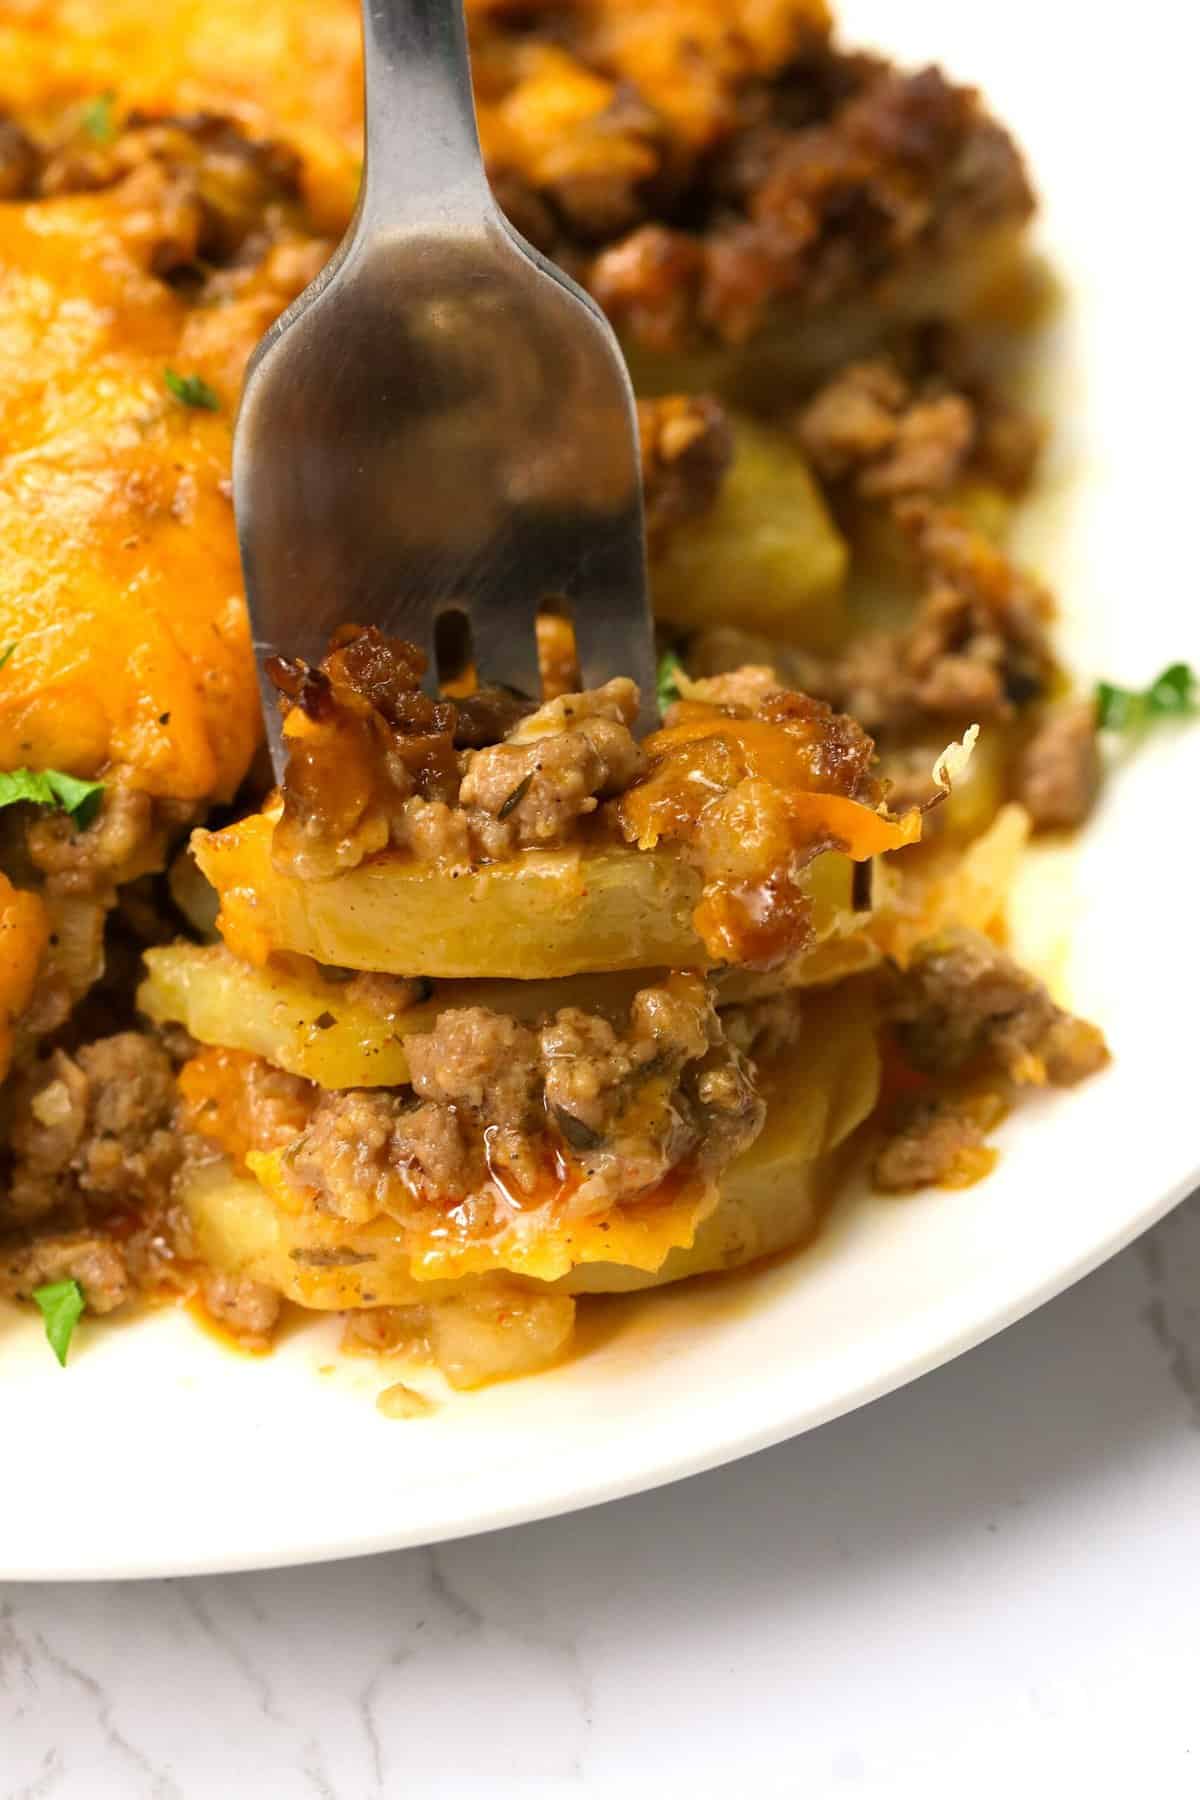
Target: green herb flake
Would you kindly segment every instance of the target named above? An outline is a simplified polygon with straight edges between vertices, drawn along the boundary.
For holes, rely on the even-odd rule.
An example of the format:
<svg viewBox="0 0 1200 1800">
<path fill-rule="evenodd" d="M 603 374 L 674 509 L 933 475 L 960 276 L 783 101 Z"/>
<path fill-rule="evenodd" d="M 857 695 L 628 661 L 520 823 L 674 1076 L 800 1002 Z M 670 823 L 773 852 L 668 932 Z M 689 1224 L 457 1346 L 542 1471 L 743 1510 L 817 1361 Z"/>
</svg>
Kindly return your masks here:
<svg viewBox="0 0 1200 1800">
<path fill-rule="evenodd" d="M 1200 679 L 1187 663 L 1175 663 L 1167 667 L 1145 690 L 1139 691 L 1122 688 L 1108 682 L 1100 682 L 1096 689 L 1097 720 L 1101 729 L 1117 732 L 1139 730 L 1162 719 L 1195 716 L 1200 709 Z"/>
<path fill-rule="evenodd" d="M 22 802 L 58 808 L 67 813 L 77 828 L 84 829 L 93 821 L 99 809 L 104 786 L 103 782 L 83 780 L 58 770 L 33 770 L 25 768 L 0 773 L 0 809 Z"/>
<path fill-rule="evenodd" d="M 13 641 L 4 646 L 0 651 L 0 671 L 6 666 L 17 648 L 17 642 Z"/>
<path fill-rule="evenodd" d="M 505 799 L 496 816 L 499 821 L 506 820 L 525 797 L 531 787 L 534 777 L 534 772 L 530 771 Z"/>
<path fill-rule="evenodd" d="M 47 1339 L 61 1366 L 66 1367 L 69 1347 L 75 1327 L 85 1308 L 85 1296 L 79 1283 L 72 1278 L 40 1286 L 33 1291 L 32 1297 L 42 1314 Z"/>
<path fill-rule="evenodd" d="M 667 650 L 660 659 L 658 664 L 656 685 L 658 704 L 661 713 L 665 713 L 668 707 L 680 698 L 677 677 L 684 670 L 679 656 L 672 650 Z"/>
<path fill-rule="evenodd" d="M 117 137 L 117 126 L 114 114 L 116 95 L 113 90 L 108 90 L 93 98 L 83 110 L 80 121 L 82 130 L 99 145 L 110 145 Z"/>
<path fill-rule="evenodd" d="M 164 381 L 171 394 L 184 405 L 192 408 L 213 411 L 220 411 L 220 398 L 210 384 L 197 374 L 181 375 L 168 366 L 164 371 Z"/>
</svg>

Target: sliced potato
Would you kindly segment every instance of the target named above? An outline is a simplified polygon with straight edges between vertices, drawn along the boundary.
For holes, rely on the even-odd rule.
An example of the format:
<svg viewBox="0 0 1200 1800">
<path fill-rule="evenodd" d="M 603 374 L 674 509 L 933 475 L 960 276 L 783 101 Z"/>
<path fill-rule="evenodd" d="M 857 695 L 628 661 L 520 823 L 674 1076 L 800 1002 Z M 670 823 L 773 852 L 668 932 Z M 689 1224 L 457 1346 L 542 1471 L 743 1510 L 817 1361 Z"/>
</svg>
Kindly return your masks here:
<svg viewBox="0 0 1200 1800">
<path fill-rule="evenodd" d="M 744 418 L 735 423 L 735 458 L 712 510 L 672 536 L 652 562 L 651 581 L 656 614 L 668 622 L 690 632 L 736 619 L 741 625 L 816 649 L 834 645 L 843 633 L 842 592 L 849 554 L 802 453 L 789 436 Z"/>
<path fill-rule="evenodd" d="M 420 1005 L 389 1019 L 379 1009 L 347 999 L 335 983 L 323 981 L 316 971 L 296 972 L 271 966 L 256 968 L 238 960 L 224 947 L 178 943 L 148 950 L 144 958 L 147 974 L 136 996 L 139 1009 L 157 1023 L 181 1023 L 199 1043 L 259 1054 L 284 1070 L 329 1087 L 401 1085 L 410 1079 L 403 1038 L 411 1032 L 430 1030 L 438 1009 Z"/>
<path fill-rule="evenodd" d="M 706 967 L 706 952 L 691 919 L 702 889 L 698 873 L 668 849 L 643 851 L 619 844 L 521 853 L 506 861 L 455 872 L 385 852 L 328 881 L 307 881 L 277 873 L 271 859 L 272 814 L 258 814 L 216 833 L 197 832 L 192 839 L 197 863 L 221 895 L 220 929 L 230 949 L 249 962 L 263 964 L 272 952 L 287 951 L 325 964 L 384 973 L 445 978 L 540 980 L 598 971 Z M 829 852 L 815 860 L 809 872 L 817 943 L 856 921 L 850 914 L 851 866 L 847 857 Z"/>
<path fill-rule="evenodd" d="M 250 961 L 262 962 L 273 949 L 303 954 L 325 964 L 403 975 L 541 978 L 586 971 L 654 966 L 699 967 L 705 952 L 691 922 L 701 889 L 699 874 L 669 853 L 646 854 L 621 846 L 524 852 L 506 861 L 455 872 L 385 852 L 328 881 L 306 881 L 278 874 L 271 861 L 272 816 L 259 814 L 217 833 L 194 834 L 196 862 L 221 895 L 220 929 L 230 948 Z"/>
<path fill-rule="evenodd" d="M 276 1204 L 258 1181 L 234 1175 L 225 1164 L 208 1165 L 189 1174 L 182 1194 L 203 1256 L 217 1267 L 265 1281 L 305 1307 L 330 1309 L 422 1303 L 461 1293 L 477 1280 L 502 1271 L 529 1276 L 543 1270 L 559 1291 L 620 1291 L 741 1264 L 803 1239 L 812 1231 L 830 1195 L 831 1172 L 825 1158 L 871 1110 L 878 1095 L 879 1067 L 873 1007 L 861 983 L 813 999 L 798 1045 L 762 1073 L 768 1120 L 758 1140 L 725 1173 L 715 1207 L 701 1219 L 692 1196 L 675 1205 L 621 1209 L 600 1220 L 537 1222 L 537 1234 L 474 1244 L 470 1256 L 454 1258 L 435 1245 L 413 1262 L 399 1227 L 384 1221 L 357 1228 L 320 1213 L 290 1211 Z M 445 1279 L 456 1268 L 466 1279 Z"/>
<path fill-rule="evenodd" d="M 224 947 L 177 943 L 145 952 L 146 977 L 138 990 L 138 1008 L 157 1023 L 181 1023 L 198 1043 L 261 1055 L 279 1067 L 328 1088 L 399 1086 L 410 1079 L 405 1039 L 430 1030 L 439 1014 L 450 1007 L 480 1006 L 530 1022 L 570 1005 L 600 1013 L 615 1023 L 626 1019 L 635 992 L 664 973 L 653 970 L 567 977 L 550 981 L 488 980 L 439 982 L 431 999 L 388 1017 L 377 1007 L 353 997 L 346 984 L 325 979 L 307 958 L 276 959 L 258 968 L 239 959 Z"/>
<path fill-rule="evenodd" d="M 431 1030 L 438 1015 L 447 1008 L 481 1006 L 531 1023 L 569 1006 L 624 1022 L 637 989 L 663 978 L 662 968 L 596 973 L 542 980 L 499 979 L 439 982 L 428 1000 L 391 1015 L 353 995 L 347 984 L 326 979 L 308 958 L 282 956 L 258 967 L 243 961 L 224 946 L 178 942 L 145 951 L 146 974 L 136 996 L 139 1009 L 158 1024 L 178 1023 L 201 1044 L 248 1052 L 326 1088 L 393 1086 L 409 1081 L 406 1038 Z M 827 986 L 878 961 L 879 950 L 856 925 L 861 917 L 842 910 L 830 935 L 811 951 L 764 975 L 731 969 L 719 980 L 717 1004 L 724 1006 L 804 986 Z M 832 918 L 846 873 L 832 855 L 817 875 L 826 914 Z"/>
</svg>

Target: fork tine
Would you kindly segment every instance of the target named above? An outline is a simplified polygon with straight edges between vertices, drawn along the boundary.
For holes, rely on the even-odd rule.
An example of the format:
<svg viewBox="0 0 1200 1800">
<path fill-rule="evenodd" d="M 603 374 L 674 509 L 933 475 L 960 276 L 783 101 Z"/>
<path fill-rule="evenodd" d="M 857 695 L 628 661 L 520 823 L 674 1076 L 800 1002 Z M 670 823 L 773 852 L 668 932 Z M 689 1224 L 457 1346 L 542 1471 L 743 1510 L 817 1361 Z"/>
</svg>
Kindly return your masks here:
<svg viewBox="0 0 1200 1800">
<path fill-rule="evenodd" d="M 542 689 L 536 634 L 537 596 L 521 584 L 520 575 L 515 573 L 508 592 L 490 592 L 470 607 L 474 655 L 479 681 L 506 684 L 532 699 L 541 701 Z"/>
<path fill-rule="evenodd" d="M 595 688 L 618 676 L 631 676 L 642 695 L 638 727 L 644 733 L 657 727 L 656 668 L 640 523 L 620 521 L 606 535 L 606 540 L 591 552 L 572 583 L 573 625 L 583 687 Z"/>
</svg>

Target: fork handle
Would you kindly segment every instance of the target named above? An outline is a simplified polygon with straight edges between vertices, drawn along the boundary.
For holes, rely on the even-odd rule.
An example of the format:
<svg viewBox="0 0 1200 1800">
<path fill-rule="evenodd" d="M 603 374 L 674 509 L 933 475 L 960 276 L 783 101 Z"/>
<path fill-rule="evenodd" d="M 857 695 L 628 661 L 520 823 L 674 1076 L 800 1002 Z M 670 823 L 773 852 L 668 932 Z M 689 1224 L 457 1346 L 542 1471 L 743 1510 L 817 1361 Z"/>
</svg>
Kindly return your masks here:
<svg viewBox="0 0 1200 1800">
<path fill-rule="evenodd" d="M 366 119 L 362 222 L 368 226 L 465 225 L 493 215 L 495 211 L 479 145 L 462 0 L 363 0 L 365 112 Z"/>
</svg>

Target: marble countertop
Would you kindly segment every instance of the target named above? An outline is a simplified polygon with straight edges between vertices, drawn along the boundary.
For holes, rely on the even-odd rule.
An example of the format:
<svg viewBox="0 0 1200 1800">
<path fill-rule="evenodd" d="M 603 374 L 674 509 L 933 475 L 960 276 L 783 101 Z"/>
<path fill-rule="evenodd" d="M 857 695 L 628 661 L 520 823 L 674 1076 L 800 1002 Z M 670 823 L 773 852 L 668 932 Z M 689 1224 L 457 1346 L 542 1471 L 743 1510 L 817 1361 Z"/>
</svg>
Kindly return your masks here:
<svg viewBox="0 0 1200 1800">
<path fill-rule="evenodd" d="M 690 1482 L 585 1513 L 429 1550 L 291 1571 L 141 1584 L 0 1586 L 0 1789 L 5 1799 L 132 1800 L 267 1800 L 608 1795 L 987 1795 L 1036 1778 L 1035 1794 L 1098 1774 L 1107 1793 L 1128 1779 L 1160 1800 L 1200 1789 L 1200 1195 L 1122 1256 L 1009 1332 L 900 1393 L 792 1443 Z"/>
</svg>

